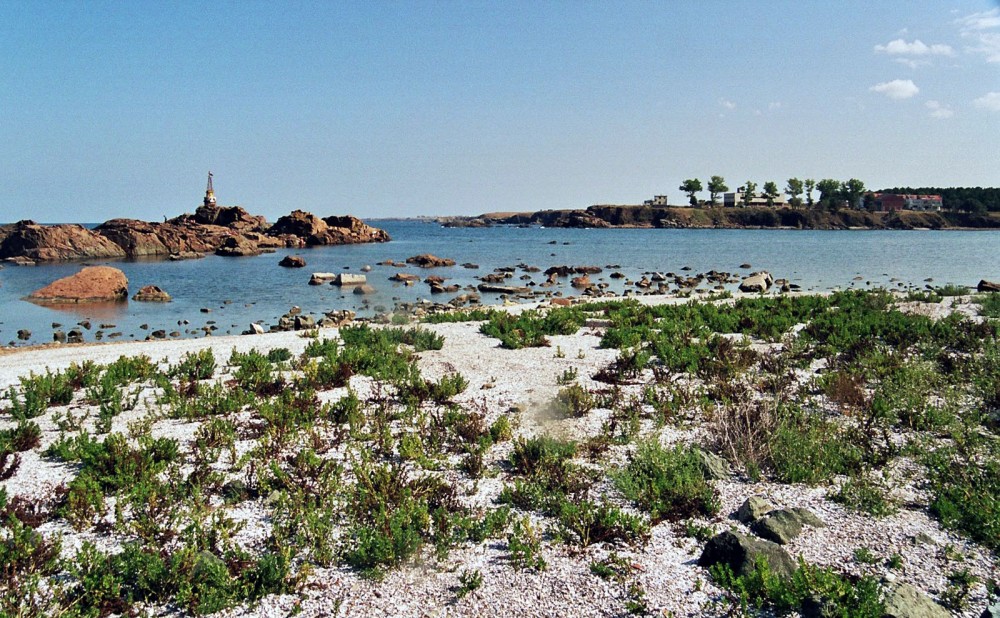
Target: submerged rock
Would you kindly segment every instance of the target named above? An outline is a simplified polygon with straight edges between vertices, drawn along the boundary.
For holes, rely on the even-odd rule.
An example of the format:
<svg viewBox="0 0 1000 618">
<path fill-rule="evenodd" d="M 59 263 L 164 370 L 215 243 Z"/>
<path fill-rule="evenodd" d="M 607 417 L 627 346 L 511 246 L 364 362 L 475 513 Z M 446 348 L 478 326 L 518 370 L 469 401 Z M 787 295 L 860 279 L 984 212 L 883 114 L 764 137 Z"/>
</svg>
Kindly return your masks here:
<svg viewBox="0 0 1000 618">
<path fill-rule="evenodd" d="M 169 302 L 172 300 L 169 294 L 157 286 L 153 285 L 148 285 L 141 288 L 132 298 L 133 301 L 142 302 Z"/>
</svg>

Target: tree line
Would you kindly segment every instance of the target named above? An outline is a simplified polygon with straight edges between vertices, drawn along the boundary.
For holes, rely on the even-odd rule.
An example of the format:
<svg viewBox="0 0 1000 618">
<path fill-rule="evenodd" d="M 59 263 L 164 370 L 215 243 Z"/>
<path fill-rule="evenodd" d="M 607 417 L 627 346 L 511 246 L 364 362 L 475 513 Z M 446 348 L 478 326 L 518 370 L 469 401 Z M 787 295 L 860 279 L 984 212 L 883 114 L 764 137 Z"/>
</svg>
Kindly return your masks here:
<svg viewBox="0 0 1000 618">
<path fill-rule="evenodd" d="M 833 179 L 801 179 L 789 178 L 783 191 L 779 191 L 775 182 L 769 180 L 763 184 L 760 195 L 766 202 L 769 207 L 773 207 L 778 197 L 783 193 L 788 195 L 788 205 L 794 208 L 802 207 L 834 210 L 844 207 L 859 208 L 866 190 L 863 181 L 854 178 L 844 181 Z M 730 190 L 722 176 L 711 176 L 707 183 L 709 202 L 701 202 L 696 195 L 704 190 L 701 180 L 696 178 L 684 180 L 678 189 L 687 194 L 691 206 L 698 206 L 702 204 L 713 207 L 717 205 L 719 195 Z M 740 206 L 749 206 L 752 200 L 757 194 L 758 184 L 752 181 L 748 181 L 737 189 L 741 193 Z M 813 191 L 819 192 L 818 199 L 814 198 Z"/>
</svg>

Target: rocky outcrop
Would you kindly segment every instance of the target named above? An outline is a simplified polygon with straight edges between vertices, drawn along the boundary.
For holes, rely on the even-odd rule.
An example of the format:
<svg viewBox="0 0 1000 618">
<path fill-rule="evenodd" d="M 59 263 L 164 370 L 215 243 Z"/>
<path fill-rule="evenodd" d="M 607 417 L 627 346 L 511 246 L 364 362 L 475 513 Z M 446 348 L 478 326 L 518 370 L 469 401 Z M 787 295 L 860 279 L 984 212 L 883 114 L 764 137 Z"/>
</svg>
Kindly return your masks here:
<svg viewBox="0 0 1000 618">
<path fill-rule="evenodd" d="M 142 302 L 169 302 L 172 300 L 169 294 L 159 287 L 154 285 L 148 285 L 141 288 L 132 298 L 133 301 Z"/>
<path fill-rule="evenodd" d="M 274 237 L 294 237 L 300 239 L 308 246 L 327 245 L 354 244 L 372 242 L 386 242 L 391 239 L 385 231 L 368 225 L 353 216 L 334 216 L 322 218 L 301 210 L 296 210 L 291 213 L 278 219 L 267 231 L 268 235 Z"/>
<path fill-rule="evenodd" d="M 108 258 L 119 258 L 127 256 L 125 250 L 108 239 L 79 225 L 64 224 L 56 225 L 41 225 L 29 220 L 25 220 L 8 226 L 3 226 L 2 241 L 0 241 L 0 258 L 27 258 L 37 261 L 55 261 L 79 259 Z"/>
<path fill-rule="evenodd" d="M 984 279 L 979 282 L 977 286 L 977 292 L 1000 292 L 1000 283 L 996 282 L 989 281 Z"/>
<path fill-rule="evenodd" d="M 123 218 L 112 219 L 91 230 L 78 225 L 40 225 L 27 221 L 0 227 L 0 259 L 11 258 L 36 261 L 50 261 L 97 258 L 196 257 L 202 254 L 216 252 L 220 255 L 257 255 L 252 246 L 263 249 L 389 241 L 389 234 L 350 216 L 320 218 L 300 210 L 280 219 L 274 226 L 269 226 L 263 217 L 252 215 L 240 207 L 201 206 L 192 214 L 185 214 L 160 223 Z"/>
<path fill-rule="evenodd" d="M 41 304 L 58 304 L 96 302 L 115 302 L 128 299 L 128 280 L 123 272 L 115 268 L 104 266 L 86 267 L 76 274 L 58 280 L 32 293 L 26 299 Z"/>
</svg>

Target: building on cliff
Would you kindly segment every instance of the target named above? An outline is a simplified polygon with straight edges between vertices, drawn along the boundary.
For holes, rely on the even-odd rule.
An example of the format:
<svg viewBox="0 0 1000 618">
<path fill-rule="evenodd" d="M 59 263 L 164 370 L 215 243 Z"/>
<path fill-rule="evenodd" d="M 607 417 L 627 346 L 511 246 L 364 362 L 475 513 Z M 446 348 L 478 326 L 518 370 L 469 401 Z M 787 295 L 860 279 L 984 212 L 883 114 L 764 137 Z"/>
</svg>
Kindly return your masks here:
<svg viewBox="0 0 1000 618">
<path fill-rule="evenodd" d="M 731 207 L 742 206 L 744 202 L 744 190 L 741 186 L 736 192 L 727 192 L 723 194 L 723 207 Z M 751 207 L 764 207 L 768 206 L 768 198 L 762 194 L 755 192 L 750 198 L 747 205 Z M 788 206 L 784 195 L 779 194 L 772 199 L 773 206 L 777 207 Z"/>
<path fill-rule="evenodd" d="M 941 195 L 913 194 L 874 193 L 864 196 L 863 208 L 874 211 L 895 212 L 902 210 L 908 210 L 924 212 L 940 212 L 942 208 L 942 199 Z"/>
<path fill-rule="evenodd" d="M 652 199 L 648 199 L 643 202 L 643 205 L 648 206 L 668 206 L 669 204 L 667 195 L 655 195 Z"/>
</svg>

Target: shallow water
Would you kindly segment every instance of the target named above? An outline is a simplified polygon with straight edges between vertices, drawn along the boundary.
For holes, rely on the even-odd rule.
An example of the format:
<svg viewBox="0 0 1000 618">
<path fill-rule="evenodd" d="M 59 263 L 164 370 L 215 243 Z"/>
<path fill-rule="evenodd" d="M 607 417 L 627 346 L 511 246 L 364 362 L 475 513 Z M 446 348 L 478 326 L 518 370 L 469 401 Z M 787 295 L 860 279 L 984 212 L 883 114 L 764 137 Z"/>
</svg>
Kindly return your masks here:
<svg viewBox="0 0 1000 618">
<path fill-rule="evenodd" d="M 474 277 L 501 267 L 524 263 L 545 269 L 554 265 L 615 265 L 632 280 L 647 271 L 676 272 L 689 265 L 691 275 L 712 270 L 747 273 L 737 267 L 745 262 L 814 291 L 853 287 L 925 286 L 927 277 L 935 284 L 975 285 L 981 278 L 1000 280 L 1000 231 L 878 231 L 559 229 L 505 227 L 447 229 L 430 222 L 387 220 L 369 222 L 388 231 L 394 240 L 389 243 L 285 250 L 250 258 L 224 258 L 213 256 L 191 261 L 92 261 L 87 264 L 110 264 L 126 272 L 132 293 L 147 284 L 162 286 L 175 300 L 166 304 L 132 302 L 101 306 L 87 305 L 65 308 L 41 307 L 21 299 L 54 280 L 80 270 L 80 262 L 24 267 L 7 266 L 0 270 L 0 341 L 28 345 L 51 341 L 54 322 L 67 330 L 82 319 L 93 322 L 84 339 L 94 340 L 96 331 L 120 332 L 122 339 L 143 339 L 153 330 L 179 331 L 184 336 L 202 336 L 201 327 L 215 325 L 217 334 L 239 333 L 257 319 L 271 325 L 294 304 L 315 315 L 338 309 L 353 309 L 370 316 L 377 307 L 391 310 L 396 301 L 413 302 L 421 298 L 443 303 L 454 295 L 431 295 L 423 282 L 409 287 L 387 281 L 397 271 L 440 275 L 462 286 L 479 283 Z M 377 293 L 363 297 L 330 285 L 308 286 L 311 272 L 359 272 L 364 264 L 374 267 L 367 275 Z M 382 267 L 375 263 L 389 259 L 399 262 L 422 252 L 455 259 L 456 267 L 429 269 Z M 276 264 L 287 254 L 300 255 L 308 262 L 305 269 L 285 269 Z M 624 281 L 608 279 L 608 270 L 590 279 L 609 283 L 612 290 L 623 292 Z M 27 342 L 15 341 L 18 329 L 33 331 Z M 484 293 L 483 302 L 497 302 L 500 296 Z M 465 261 L 481 266 L 477 271 L 460 267 Z M 518 271 L 508 283 L 524 286 Z M 572 295 L 566 280 L 556 289 Z M 538 272 L 532 278 L 538 284 L 546 279 Z"/>
</svg>

